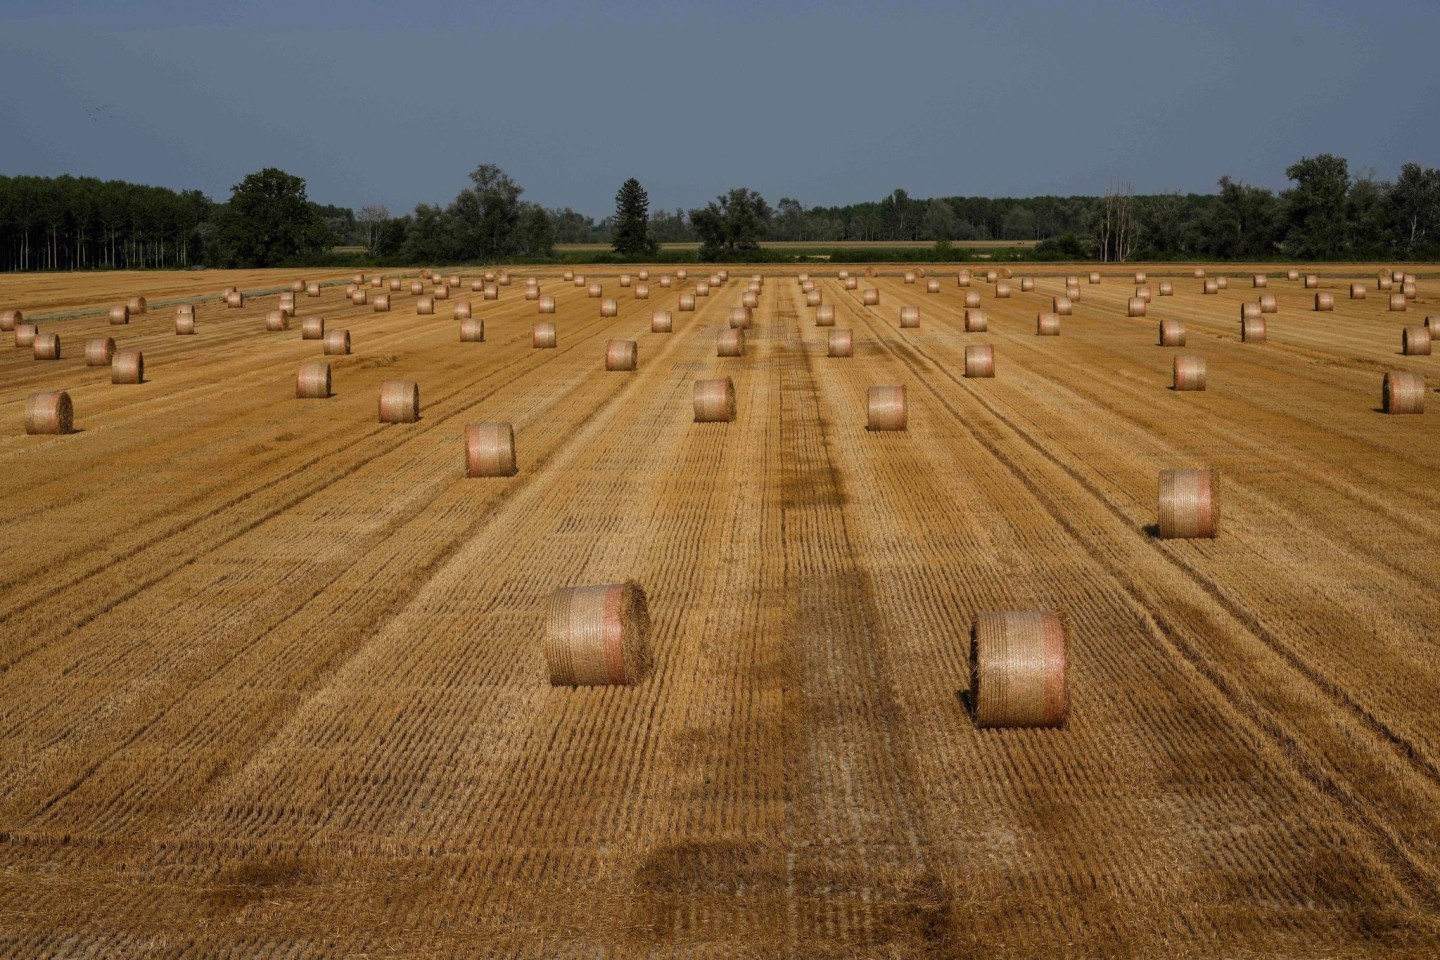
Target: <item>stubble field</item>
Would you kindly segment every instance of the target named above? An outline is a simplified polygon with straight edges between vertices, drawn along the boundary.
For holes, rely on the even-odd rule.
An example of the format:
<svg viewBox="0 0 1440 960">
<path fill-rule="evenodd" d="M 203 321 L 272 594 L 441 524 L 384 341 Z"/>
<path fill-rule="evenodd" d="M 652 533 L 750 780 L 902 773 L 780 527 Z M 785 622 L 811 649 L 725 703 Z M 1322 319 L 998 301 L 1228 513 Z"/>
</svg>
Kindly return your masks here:
<svg viewBox="0 0 1440 960">
<path fill-rule="evenodd" d="M 517 278 L 492 302 L 464 287 L 423 317 L 404 292 L 388 314 L 349 304 L 338 284 L 296 306 L 352 333 L 354 353 L 332 361 L 335 397 L 295 400 L 295 371 L 321 344 L 264 328 L 273 295 L 224 309 L 219 289 L 278 290 L 299 276 L 340 280 L 332 271 L 0 277 L 0 308 L 19 307 L 63 342 L 59 362 L 0 345 L 0 894 L 0 953 L 9 956 L 1127 956 L 1434 956 L 1440 952 L 1440 365 L 1440 357 L 1400 357 L 1400 330 L 1440 311 L 1428 272 L 1406 314 L 1388 312 L 1371 267 L 1321 268 L 1335 312 L 1312 312 L 1313 292 L 1271 270 L 1267 343 L 1239 342 L 1239 303 L 1254 299 L 1249 267 L 1225 265 L 1230 289 L 1205 297 L 1187 267 L 1143 266 L 1177 291 L 1127 319 L 1131 268 L 1107 270 L 1051 338 L 1033 335 L 1070 268 L 1037 267 L 1001 301 L 977 278 L 990 331 L 967 334 L 953 268 L 930 268 L 938 294 L 885 268 L 874 308 L 824 268 L 817 287 L 857 342 L 853 359 L 830 358 L 791 269 L 767 274 L 744 358 L 716 358 L 715 342 L 753 269 L 739 266 L 667 335 L 648 331 L 702 273 L 636 300 L 611 269 L 585 275 L 618 300 L 618 318 L 552 271 L 538 275 L 556 301 L 557 349 L 531 349 L 536 310 Z M 965 705 L 971 616 L 993 609 L 1056 609 L 1069 619 L 1070 724 L 1063 730 L 977 730 Z M 558 585 L 629 580 L 649 592 L 655 671 L 635 688 L 551 688 L 542 656 L 545 600 Z M 1200 465 L 1220 471 L 1223 518 L 1217 540 L 1156 539 L 1158 470 Z M 464 477 L 463 426 L 482 420 L 514 423 L 520 473 L 504 480 Z M 1155 345 L 1158 320 L 1179 318 L 1210 369 L 1205 393 L 1169 390 L 1173 349 Z M 145 354 L 147 383 L 122 386 L 84 362 L 83 341 L 104 335 Z M 174 336 L 172 305 L 112 328 L 99 310 L 132 294 L 197 303 L 197 336 Z M 78 434 L 25 436 L 25 396 L 68 389 Z M 1380 377 L 1392 368 L 1426 375 L 1428 411 L 1418 417 L 1380 414 Z M 692 381 L 733 376 L 739 412 L 731 424 L 692 423 Z M 906 384 L 909 430 L 865 430 L 867 387 Z M 417 380 L 423 419 L 411 425 L 376 422 L 380 381 Z M 616 336 L 640 342 L 636 373 L 605 372 L 605 343 Z M 460 343 L 450 307 L 463 299 L 486 321 L 486 343 Z M 963 377 L 965 345 L 994 344 L 996 379 Z M 920 329 L 899 328 L 900 305 L 920 307 Z M 1345 299 L 1351 279 L 1371 287 L 1368 300 Z"/>
</svg>

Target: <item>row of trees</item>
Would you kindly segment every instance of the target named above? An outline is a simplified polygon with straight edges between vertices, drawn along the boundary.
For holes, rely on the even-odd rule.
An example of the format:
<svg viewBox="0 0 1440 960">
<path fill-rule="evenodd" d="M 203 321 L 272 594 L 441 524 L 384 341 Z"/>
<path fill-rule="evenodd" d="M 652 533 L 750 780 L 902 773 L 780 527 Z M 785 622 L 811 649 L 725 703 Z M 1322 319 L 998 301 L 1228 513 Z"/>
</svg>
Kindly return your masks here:
<svg viewBox="0 0 1440 960">
<path fill-rule="evenodd" d="M 698 242 L 703 260 L 755 258 L 762 240 L 824 243 L 839 241 L 934 241 L 943 252 L 953 240 L 1039 240 L 1035 255 L 1052 258 L 1113 260 L 1212 259 L 1440 259 L 1440 170 L 1407 163 L 1394 181 L 1351 175 L 1346 159 L 1326 154 L 1302 159 L 1286 170 L 1293 187 L 1277 192 L 1221 177 L 1216 194 L 1134 195 L 1128 184 L 1114 184 L 1103 197 L 943 198 L 914 199 L 901 189 L 876 202 L 809 208 L 787 196 L 773 207 L 756 191 L 736 187 L 697 209 L 650 212 L 648 196 L 637 179 L 626 180 L 616 195 L 616 213 L 598 223 L 568 208 L 550 210 L 521 199 L 525 190 L 498 166 L 482 163 L 469 176 L 470 183 L 446 206 L 421 204 L 411 214 L 393 218 L 384 206 L 364 207 L 359 213 L 309 202 L 304 179 L 271 168 L 247 176 L 221 204 L 199 193 L 82 178 L 0 177 L 0 269 L 11 271 L 189 266 L 265 266 L 316 261 L 336 246 L 359 245 L 373 258 L 409 262 L 479 262 L 552 257 L 556 243 L 607 243 L 624 259 L 655 257 L 659 243 Z"/>
</svg>

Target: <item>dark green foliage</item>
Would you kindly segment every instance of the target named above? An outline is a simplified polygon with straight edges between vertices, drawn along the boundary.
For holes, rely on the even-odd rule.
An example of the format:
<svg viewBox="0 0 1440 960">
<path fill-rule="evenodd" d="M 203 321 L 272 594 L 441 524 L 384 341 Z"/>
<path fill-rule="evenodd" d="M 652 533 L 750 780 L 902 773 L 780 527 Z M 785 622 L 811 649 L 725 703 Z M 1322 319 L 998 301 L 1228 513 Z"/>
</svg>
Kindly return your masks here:
<svg viewBox="0 0 1440 960">
<path fill-rule="evenodd" d="M 218 238 L 225 251 L 225 259 L 236 266 L 269 267 L 327 249 L 334 244 L 335 238 L 307 197 L 305 180 L 275 168 L 267 168 L 249 175 L 232 189 L 232 195 L 218 230 Z"/>
<path fill-rule="evenodd" d="M 741 261 L 755 257 L 759 249 L 759 241 L 764 238 L 766 227 L 773 213 L 761 194 L 745 188 L 734 188 L 703 208 L 690 211 L 690 221 L 701 243 L 699 255 L 701 261 Z"/>
<path fill-rule="evenodd" d="M 637 179 L 631 178 L 626 180 L 617 193 L 612 247 L 619 256 L 635 259 L 644 259 L 653 256 L 658 246 L 648 233 L 648 195 Z"/>
</svg>

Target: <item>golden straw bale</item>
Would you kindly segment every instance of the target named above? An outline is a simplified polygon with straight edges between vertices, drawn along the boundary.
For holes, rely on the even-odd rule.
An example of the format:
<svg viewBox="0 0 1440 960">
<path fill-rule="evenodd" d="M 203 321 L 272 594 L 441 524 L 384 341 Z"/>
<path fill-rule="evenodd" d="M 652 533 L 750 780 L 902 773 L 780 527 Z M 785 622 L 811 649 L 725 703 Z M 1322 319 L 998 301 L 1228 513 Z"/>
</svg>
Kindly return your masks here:
<svg viewBox="0 0 1440 960">
<path fill-rule="evenodd" d="M 1036 315 L 1036 336 L 1060 336 L 1060 314 L 1053 312 L 1043 312 Z"/>
<path fill-rule="evenodd" d="M 671 311 L 667 310 L 656 310 L 652 313 L 651 324 L 651 333 L 668 333 L 672 332 L 673 326 L 673 319 Z"/>
<path fill-rule="evenodd" d="M 306 361 L 301 364 L 296 378 L 296 398 L 301 399 L 320 399 L 329 398 L 332 393 L 332 377 L 330 363 L 323 361 Z"/>
<path fill-rule="evenodd" d="M 1172 362 L 1172 389 L 1177 392 L 1186 391 L 1204 391 L 1206 376 L 1206 358 L 1196 355 L 1177 355 Z"/>
<path fill-rule="evenodd" d="M 1051 312 L 1059 316 L 1070 316 L 1073 312 L 1073 307 L 1071 298 L 1067 296 L 1054 296 L 1052 299 L 1052 310 Z"/>
<path fill-rule="evenodd" d="M 975 614 L 971 631 L 969 660 L 971 675 L 969 703 L 978 728 L 1045 727 L 1065 727 L 1069 705 L 1066 675 L 1066 626 L 1058 614 L 1042 611 L 980 611 Z"/>
<path fill-rule="evenodd" d="M 964 353 L 964 376 L 968 378 L 993 378 L 995 374 L 994 350 L 992 345 L 984 344 L 966 346 Z"/>
<path fill-rule="evenodd" d="M 1179 347 L 1185 345 L 1186 335 L 1185 325 L 1182 321 L 1174 319 L 1166 319 L 1159 322 L 1159 345 L 1163 347 Z"/>
<path fill-rule="evenodd" d="M 323 342 L 322 351 L 324 355 L 349 355 L 351 351 L 351 339 L 348 329 L 332 329 L 326 332 Z"/>
<path fill-rule="evenodd" d="M 1242 342 L 1253 343 L 1264 343 L 1266 339 L 1266 328 L 1264 319 L 1260 317 L 1246 317 L 1241 320 L 1241 336 Z"/>
<path fill-rule="evenodd" d="M 698 423 L 717 422 L 732 422 L 736 417 L 736 400 L 732 377 L 716 379 L 700 379 L 693 382 L 693 400 L 694 422 Z"/>
<path fill-rule="evenodd" d="M 982 333 L 988 331 L 988 317 L 983 310 L 976 308 L 965 308 L 963 322 L 964 331 L 968 333 Z"/>
<path fill-rule="evenodd" d="M 1334 299 L 1333 294 L 1326 292 L 1319 292 L 1314 295 L 1314 310 L 1320 312 L 1326 312 L 1333 311 L 1334 305 Z"/>
<path fill-rule="evenodd" d="M 114 339 L 106 337 L 90 339 L 86 343 L 85 355 L 87 366 L 107 366 L 111 363 L 116 347 Z"/>
<path fill-rule="evenodd" d="M 1429 356 L 1432 352 L 1432 340 L 1430 328 L 1426 326 L 1405 327 L 1402 331 L 1402 353 L 1407 356 Z M 37 360 L 38 358 L 39 341 L 37 339 Z"/>
<path fill-rule="evenodd" d="M 905 431 L 907 427 L 907 393 L 905 385 L 870 386 L 867 395 L 867 430 L 876 431 Z"/>
<path fill-rule="evenodd" d="M 635 340 L 612 339 L 607 342 L 605 357 L 605 370 L 610 371 L 632 371 L 637 369 L 638 359 L 638 344 Z"/>
<path fill-rule="evenodd" d="M 557 338 L 556 325 L 552 322 L 537 322 L 532 329 L 532 348 L 543 349 L 555 348 L 557 344 Z"/>
<path fill-rule="evenodd" d="M 1219 515 L 1218 490 L 1218 476 L 1212 469 L 1166 469 L 1159 472 L 1158 517 L 1158 536 L 1163 539 L 1209 539 L 1217 536 Z"/>
<path fill-rule="evenodd" d="M 554 314 L 556 311 L 556 302 L 553 296 L 546 296 L 540 298 L 538 302 L 538 312 L 541 314 Z"/>
<path fill-rule="evenodd" d="M 722 330 L 717 337 L 717 357 L 739 357 L 744 356 L 745 348 L 745 334 L 743 330 L 731 328 Z"/>
<path fill-rule="evenodd" d="M 110 325 L 125 325 L 129 323 L 130 312 L 127 305 L 119 305 L 114 307 L 110 308 L 108 315 Z M 237 298 L 241 295 L 236 294 Z"/>
<path fill-rule="evenodd" d="M 518 472 L 515 451 L 513 425 L 509 422 L 490 422 L 467 425 L 465 429 L 466 455 L 466 476 L 472 478 L 503 477 L 513 476 Z"/>
<path fill-rule="evenodd" d="M 470 316 L 461 319 L 460 328 L 460 342 L 485 342 L 485 329 L 483 319 Z"/>
<path fill-rule="evenodd" d="M 420 397 L 418 385 L 415 381 L 401 380 L 386 380 L 381 382 L 378 407 L 379 423 L 408 423 L 417 422 L 420 418 Z"/>
<path fill-rule="evenodd" d="M 1389 371 L 1384 376 L 1382 386 L 1382 411 L 1388 414 L 1423 414 L 1426 386 L 1423 377 L 1417 373 L 1397 371 Z"/>
<path fill-rule="evenodd" d="M 33 393 L 27 396 L 24 408 L 24 427 L 27 435 L 63 435 L 72 433 L 74 428 L 73 404 L 67 392 L 61 391 Z"/>
<path fill-rule="evenodd" d="M 435 311 L 435 302 L 433 297 L 423 296 L 416 300 L 416 315 L 433 315 Z"/>
<path fill-rule="evenodd" d="M 112 355 L 111 366 L 111 384 L 140 384 L 145 382 L 143 353 L 139 351 L 117 351 Z"/>
<path fill-rule="evenodd" d="M 573 686 L 633 685 L 644 677 L 650 665 L 649 638 L 650 621 L 645 593 L 637 583 L 561 587 L 552 594 L 547 609 L 545 655 L 550 681 L 553 686 Z"/>
<path fill-rule="evenodd" d="M 1127 308 L 1127 315 L 1130 317 L 1142 317 L 1146 316 L 1148 304 L 1146 300 L 1140 297 L 1132 297 L 1128 299 Z"/>
<path fill-rule="evenodd" d="M 32 344 L 32 355 L 35 360 L 61 360 L 61 342 L 57 333 L 42 334 L 37 333 Z"/>
<path fill-rule="evenodd" d="M 827 332 L 827 356 L 834 358 L 853 357 L 853 332 L 849 329 L 833 329 Z"/>
</svg>

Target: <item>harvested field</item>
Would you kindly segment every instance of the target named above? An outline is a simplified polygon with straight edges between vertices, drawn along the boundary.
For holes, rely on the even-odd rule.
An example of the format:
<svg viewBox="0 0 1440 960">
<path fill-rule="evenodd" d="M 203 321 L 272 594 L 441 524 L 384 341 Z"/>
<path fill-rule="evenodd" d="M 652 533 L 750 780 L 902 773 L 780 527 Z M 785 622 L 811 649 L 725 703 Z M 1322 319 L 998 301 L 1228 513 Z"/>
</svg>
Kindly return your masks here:
<svg viewBox="0 0 1440 960">
<path fill-rule="evenodd" d="M 854 355 L 835 361 L 792 272 L 766 271 L 743 357 L 715 356 L 750 267 L 680 312 L 694 279 L 618 301 L 612 318 L 552 269 L 534 273 L 555 304 L 556 349 L 531 349 L 536 307 L 517 286 L 472 305 L 486 340 L 460 345 L 451 311 L 418 317 L 406 292 L 390 314 L 350 304 L 334 271 L 0 277 L 0 303 L 68 344 L 52 363 L 0 342 L 0 463 L 11 489 L 0 515 L 0 956 L 1038 957 L 1432 957 L 1440 952 L 1440 608 L 1434 572 L 1440 533 L 1440 357 L 1400 355 L 1400 330 L 1439 310 L 1440 278 L 1423 267 L 1410 313 L 1342 295 L 1380 265 L 1306 268 L 1337 299 L 1329 313 L 1277 266 L 1205 265 L 1238 282 L 1205 296 L 1193 266 L 1145 265 L 1149 281 L 1175 283 L 1141 318 L 1126 317 L 1135 267 L 1109 269 L 1064 319 L 1064 337 L 1034 335 L 1075 265 L 1033 270 L 1033 291 L 957 287 L 943 266 L 920 328 L 900 328 L 903 270 L 880 267 L 874 308 L 828 270 L 814 279 Z M 1065 620 L 1065 728 L 979 729 L 968 711 L 971 625 L 981 611 L 1053 611 Z M 633 686 L 552 687 L 545 659 L 547 601 L 558 586 L 634 582 L 649 600 L 649 672 Z M 1202 467 L 1223 475 L 1224 517 L 1217 539 L 1159 539 L 1155 523 L 1159 471 Z M 327 356 L 298 329 L 266 333 L 270 294 L 299 278 L 327 283 L 304 308 L 353 335 L 354 353 Z M 509 422 L 523 458 L 515 476 L 466 478 L 466 425 Z M 145 383 L 117 387 L 77 346 L 103 336 L 145 355 Z M 25 435 L 25 397 L 63 389 L 73 400 L 76 434 Z M 1432 397 L 1421 416 L 1384 416 L 1378 405 L 1387 370 L 1422 373 Z M 1157 322 L 1183 322 L 1186 353 L 1206 358 L 1205 391 L 1171 391 L 1175 347 L 1157 346 Z M 1240 342 L 1235 318 L 1260 270 L 1277 300 L 1262 347 Z M 415 380 L 425 403 L 417 423 L 378 424 L 375 400 L 385 380 Z M 730 423 L 694 423 L 692 382 L 731 377 L 738 414 Z M 906 384 L 908 430 L 865 430 L 867 388 Z M 323 357 L 335 372 L 333 399 L 295 401 L 296 369 Z M 607 341 L 635 340 L 645 361 L 623 377 L 604 370 Z M 964 377 L 966 346 L 994 346 L 995 378 Z M 171 301 L 195 302 L 196 337 L 175 337 Z M 152 309 L 111 327 L 108 308 L 142 293 Z M 987 330 L 965 333 L 965 293 L 980 292 Z M 651 333 L 654 311 L 672 310 L 673 333 Z M 233 283 L 245 306 L 227 310 L 217 294 Z"/>
</svg>

